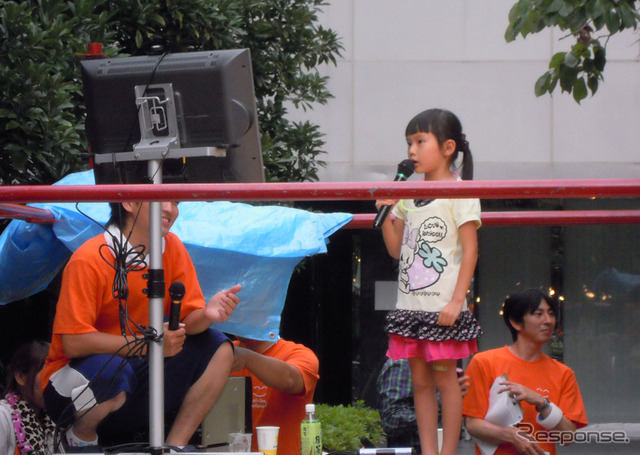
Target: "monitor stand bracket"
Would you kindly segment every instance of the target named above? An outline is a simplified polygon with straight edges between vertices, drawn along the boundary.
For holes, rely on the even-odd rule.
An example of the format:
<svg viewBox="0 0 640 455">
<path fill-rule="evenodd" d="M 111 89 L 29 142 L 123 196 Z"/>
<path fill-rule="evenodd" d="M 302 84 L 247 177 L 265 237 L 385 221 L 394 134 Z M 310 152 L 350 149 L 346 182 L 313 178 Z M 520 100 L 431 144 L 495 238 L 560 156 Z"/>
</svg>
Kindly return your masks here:
<svg viewBox="0 0 640 455">
<path fill-rule="evenodd" d="M 180 146 L 180 139 L 176 111 L 176 100 L 171 83 L 135 87 L 136 95 L 136 101 L 141 138 L 140 142 L 134 145 L 132 152 L 96 154 L 93 161 L 97 164 L 131 161 L 142 161 L 159 160 L 175 158 L 208 156 L 217 157 L 226 157 L 227 149 L 217 147 L 192 147 L 184 148 Z"/>
</svg>

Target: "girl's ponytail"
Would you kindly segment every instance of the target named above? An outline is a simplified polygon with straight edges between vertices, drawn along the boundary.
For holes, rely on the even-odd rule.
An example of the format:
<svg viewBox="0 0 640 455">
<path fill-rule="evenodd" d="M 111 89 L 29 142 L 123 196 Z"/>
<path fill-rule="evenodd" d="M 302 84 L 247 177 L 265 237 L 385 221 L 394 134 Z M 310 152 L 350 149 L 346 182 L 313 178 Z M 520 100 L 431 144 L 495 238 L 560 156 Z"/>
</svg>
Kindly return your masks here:
<svg viewBox="0 0 640 455">
<path fill-rule="evenodd" d="M 459 151 L 463 153 L 463 156 L 461 168 L 461 178 L 464 180 L 473 180 L 473 172 L 474 168 L 473 163 L 473 158 L 469 146 L 469 144 L 464 133 L 461 133 L 460 138 L 461 139 L 458 148 Z"/>
</svg>

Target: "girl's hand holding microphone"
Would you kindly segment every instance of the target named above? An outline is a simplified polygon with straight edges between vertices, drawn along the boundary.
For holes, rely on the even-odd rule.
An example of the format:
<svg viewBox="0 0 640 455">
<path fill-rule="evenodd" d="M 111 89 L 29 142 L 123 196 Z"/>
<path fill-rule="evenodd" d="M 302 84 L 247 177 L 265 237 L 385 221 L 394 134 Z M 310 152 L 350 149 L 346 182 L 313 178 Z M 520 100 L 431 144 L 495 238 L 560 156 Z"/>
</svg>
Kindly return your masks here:
<svg viewBox="0 0 640 455">
<path fill-rule="evenodd" d="M 398 201 L 399 200 L 389 199 L 379 199 L 381 200 L 376 200 L 375 206 L 377 211 L 379 212 L 383 206 L 391 206 L 392 209 Z"/>
<path fill-rule="evenodd" d="M 382 199 L 380 200 L 376 200 L 376 204 L 377 214 L 374 220 L 372 227 L 375 229 L 381 228 L 387 219 L 389 214 L 395 205 L 399 200 L 387 199 Z"/>
</svg>

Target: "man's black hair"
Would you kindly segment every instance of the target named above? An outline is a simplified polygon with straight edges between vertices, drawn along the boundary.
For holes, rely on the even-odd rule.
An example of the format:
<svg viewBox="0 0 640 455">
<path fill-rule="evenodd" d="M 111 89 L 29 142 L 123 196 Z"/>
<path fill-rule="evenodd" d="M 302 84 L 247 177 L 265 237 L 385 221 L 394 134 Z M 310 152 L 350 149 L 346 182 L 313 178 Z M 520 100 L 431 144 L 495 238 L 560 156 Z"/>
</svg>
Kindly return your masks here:
<svg viewBox="0 0 640 455">
<path fill-rule="evenodd" d="M 123 230 L 123 227 L 127 214 L 126 210 L 123 207 L 121 202 L 110 202 L 109 205 L 111 210 L 111 214 L 106 226 L 114 225 Z"/>
</svg>

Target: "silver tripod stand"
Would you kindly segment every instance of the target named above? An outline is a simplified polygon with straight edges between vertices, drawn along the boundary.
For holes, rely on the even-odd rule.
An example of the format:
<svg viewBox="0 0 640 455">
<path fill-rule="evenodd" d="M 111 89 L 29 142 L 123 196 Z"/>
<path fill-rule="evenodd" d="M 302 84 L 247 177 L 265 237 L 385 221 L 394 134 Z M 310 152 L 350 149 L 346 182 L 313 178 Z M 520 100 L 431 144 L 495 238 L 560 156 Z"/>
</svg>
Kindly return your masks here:
<svg viewBox="0 0 640 455">
<path fill-rule="evenodd" d="M 141 161 L 148 162 L 148 175 L 153 184 L 162 184 L 162 163 L 164 159 L 189 157 L 208 156 L 224 157 L 227 150 L 214 147 L 180 148 L 174 93 L 171 83 L 135 87 L 141 137 L 141 141 L 133 147 L 133 151 L 95 156 L 95 164 L 132 161 Z M 158 454 L 163 453 L 164 437 L 164 363 L 163 330 L 165 286 L 162 258 L 162 202 L 157 201 L 149 203 L 149 275 L 147 288 L 149 300 L 149 325 L 157 334 L 157 341 L 151 342 L 149 350 L 149 444 L 151 453 Z M 146 96 L 151 91 L 154 96 Z"/>
</svg>

